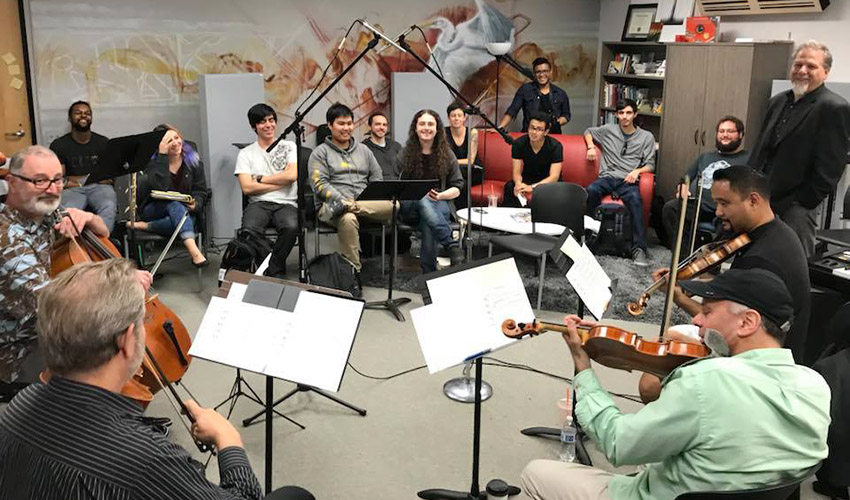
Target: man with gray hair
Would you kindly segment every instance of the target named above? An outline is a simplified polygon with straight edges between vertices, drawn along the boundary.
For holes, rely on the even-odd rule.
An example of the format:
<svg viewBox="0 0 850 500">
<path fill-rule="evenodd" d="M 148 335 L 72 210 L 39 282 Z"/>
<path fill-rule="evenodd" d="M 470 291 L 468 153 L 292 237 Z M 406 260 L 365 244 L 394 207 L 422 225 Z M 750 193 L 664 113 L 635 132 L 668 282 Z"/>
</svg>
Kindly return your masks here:
<svg viewBox="0 0 850 500">
<path fill-rule="evenodd" d="M 49 282 L 52 246 L 58 235 L 69 237 L 75 236 L 78 229 L 88 228 L 99 236 L 108 236 L 109 232 L 102 219 L 95 214 L 72 208 L 61 213 L 59 205 L 65 182 L 60 162 L 52 151 L 42 146 L 32 146 L 24 149 L 12 157 L 8 177 L 9 191 L 5 204 L 0 203 L 0 302 L 3 306 L 0 310 L 0 383 L 0 390 L 7 395 L 36 380 L 42 367 L 37 351 L 37 336 L 35 326 L 37 292 Z M 146 271 L 138 271 L 138 278 L 143 284 L 150 285 L 151 277 Z"/>
<path fill-rule="evenodd" d="M 118 257 L 94 263 L 82 263 L 63 271 L 42 291 L 38 301 L 38 327 L 46 364 L 52 376 L 46 384 L 33 384 L 16 396 L 0 417 L 0 456 L 5 464 L 0 469 L 0 498 L 57 500 L 63 498 L 226 499 L 261 499 L 261 488 L 247 458 L 239 432 L 222 415 L 188 400 L 185 405 L 194 420 L 191 433 L 196 440 L 216 446 L 221 486 L 208 482 L 185 449 L 172 443 L 143 416 L 143 407 L 119 393 L 141 366 L 145 352 L 145 291 L 138 281 L 133 263 Z M 315 500 L 308 492 L 293 486 L 275 492 L 275 500 Z"/>
<path fill-rule="evenodd" d="M 802 243 L 807 257 L 813 255 L 818 206 L 834 190 L 848 160 L 850 149 L 850 103 L 824 86 L 833 62 L 832 54 L 825 45 L 816 41 L 807 41 L 796 48 L 789 74 L 793 88 L 770 99 L 761 131 L 749 161 L 753 168 L 764 173 L 769 179 L 774 212 L 796 232 Z"/>
</svg>

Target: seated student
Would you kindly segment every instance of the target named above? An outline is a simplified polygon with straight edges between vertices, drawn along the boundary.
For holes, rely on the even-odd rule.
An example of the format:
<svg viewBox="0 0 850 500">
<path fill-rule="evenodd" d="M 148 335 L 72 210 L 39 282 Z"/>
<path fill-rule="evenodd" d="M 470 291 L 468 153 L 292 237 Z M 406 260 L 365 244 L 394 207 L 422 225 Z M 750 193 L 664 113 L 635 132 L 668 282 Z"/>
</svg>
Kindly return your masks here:
<svg viewBox="0 0 850 500">
<path fill-rule="evenodd" d="M 438 179 L 440 184 L 438 189 L 433 189 L 424 197 L 417 201 L 401 201 L 400 218 L 411 224 L 417 225 L 422 234 L 420 263 L 423 274 L 436 271 L 438 244 L 448 249 L 453 266 L 463 262 L 463 254 L 458 242 L 453 239 L 450 224 L 451 209 L 450 201 L 457 198 L 463 185 L 463 181 L 457 161 L 447 143 L 446 136 L 440 119 L 437 113 L 428 109 L 418 111 L 412 121 L 407 142 L 401 156 L 401 179 Z"/>
<path fill-rule="evenodd" d="M 193 215 L 186 218 L 179 235 L 193 262 L 196 267 L 206 267 L 209 263 L 198 247 L 195 239 L 194 214 L 202 213 L 207 197 L 207 188 L 205 180 L 204 167 L 193 147 L 184 142 L 179 130 L 169 124 L 158 125 L 155 130 L 166 130 L 156 155 L 150 160 L 141 180 L 141 188 L 139 193 L 141 222 L 128 222 L 126 226 L 150 231 L 163 236 L 170 236 L 186 212 Z M 150 190 L 173 191 L 191 195 L 194 199 L 193 203 L 189 204 L 178 201 L 161 200 L 150 197 Z"/>
<path fill-rule="evenodd" d="M 274 226 L 277 232 L 277 236 L 268 267 L 264 275 L 283 278 L 286 272 L 286 259 L 294 246 L 298 236 L 297 193 L 297 156 L 296 145 L 290 141 L 281 140 L 270 154 L 266 150 L 276 138 L 277 116 L 273 108 L 261 103 L 251 107 L 247 113 L 249 124 L 257 135 L 257 140 L 241 150 L 238 155 L 235 170 L 243 194 L 248 197 L 248 204 L 243 211 L 242 220 L 242 228 L 262 236 L 267 226 Z"/>
<path fill-rule="evenodd" d="M 239 432 L 220 414 L 189 400 L 185 404 L 195 420 L 191 430 L 195 439 L 216 447 L 220 485 L 211 483 L 188 453 L 150 423 L 139 404 L 119 393 L 142 365 L 145 342 L 145 293 L 132 262 L 119 258 L 79 264 L 59 274 L 40 293 L 38 308 L 39 339 L 51 378 L 46 384 L 33 384 L 18 394 L 0 416 L 0 498 L 53 500 L 66 499 L 229 499 L 260 500 L 264 495 L 247 457 Z M 308 491 L 295 487 L 286 487 L 274 493 L 279 500 L 314 500 Z"/>
<path fill-rule="evenodd" d="M 370 128 L 370 135 L 362 141 L 372 152 L 380 165 L 385 179 L 392 179 L 397 178 L 399 171 L 399 157 L 402 147 L 398 142 L 388 137 L 388 121 L 386 115 L 379 111 L 370 115 L 367 122 Z"/>
<path fill-rule="evenodd" d="M 560 142 L 548 136 L 550 126 L 549 117 L 542 113 L 533 113 L 529 120 L 527 135 L 520 137 L 513 143 L 511 151 L 513 170 L 512 180 L 506 183 L 504 190 L 504 206 L 513 207 L 521 206 L 519 195 L 527 198 L 538 185 L 548 183 L 558 182 L 561 172 L 563 157 L 563 148 Z"/>
<path fill-rule="evenodd" d="M 655 151 L 655 140 L 653 134 L 633 124 L 637 111 L 637 104 L 629 98 L 618 102 L 616 107 L 618 123 L 588 128 L 585 132 L 585 139 L 588 150 L 587 159 L 593 162 L 596 158 L 596 150 L 594 141 L 600 144 L 602 151 L 600 162 L 598 179 L 588 186 L 587 214 L 592 215 L 600 203 L 603 196 L 614 193 L 620 197 L 627 208 L 631 218 L 633 241 L 632 255 L 634 264 L 643 267 L 648 266 L 642 204 L 638 183 L 640 174 L 654 171 Z"/>
<path fill-rule="evenodd" d="M 318 214 L 320 220 L 337 228 L 340 252 L 355 268 L 358 273 L 361 269 L 359 231 L 361 218 L 377 222 L 388 222 L 392 216 L 392 201 L 354 201 L 370 182 L 383 180 L 382 170 L 374 155 L 368 147 L 354 140 L 352 136 L 354 126 L 352 110 L 339 102 L 328 107 L 326 117 L 331 135 L 312 152 L 310 159 L 311 175 L 317 203 L 321 203 Z"/>
<path fill-rule="evenodd" d="M 616 474 L 579 464 L 547 460 L 533 460 L 521 474 L 522 499 L 546 500 L 597 499 L 673 500 L 686 492 L 744 490 L 774 485 L 799 476 L 827 456 L 827 431 L 830 421 L 830 390 L 823 378 L 813 370 L 796 364 L 789 350 L 781 348 L 786 329 L 793 319 L 792 297 L 780 278 L 764 269 L 733 269 L 708 282 L 695 280 L 682 282 L 680 286 L 705 299 L 701 311 L 693 321 L 708 344 L 725 344 L 731 356 L 706 358 L 675 369 L 665 380 L 659 399 L 630 415 L 619 410 L 594 373 L 576 327 L 582 321 L 576 316 L 567 316 L 568 333 L 563 334 L 575 361 L 576 419 L 613 466 L 651 464 L 634 475 Z"/>
<path fill-rule="evenodd" d="M 467 192 L 470 186 L 478 185 L 483 182 L 484 170 L 480 160 L 477 156 L 478 146 L 478 130 L 474 128 L 468 129 L 466 125 L 467 116 L 462 104 L 455 102 L 447 107 L 449 126 L 445 128 L 445 133 L 448 143 L 457 159 L 464 182 L 464 187 L 455 202 L 457 208 L 465 208 L 467 204 Z M 471 180 L 467 178 L 468 164 L 472 164 L 471 175 Z"/>
<path fill-rule="evenodd" d="M 695 201 L 698 196 L 698 187 L 701 179 L 703 193 L 700 206 L 699 218 L 700 222 L 715 220 L 715 203 L 711 196 L 711 188 L 714 172 L 735 165 L 746 165 L 749 158 L 749 152 L 743 148 L 744 125 L 741 120 L 733 116 L 726 116 L 721 118 L 716 127 L 715 151 L 705 152 L 698 157 L 684 174 L 690 179 L 690 188 L 687 194 Z M 675 241 L 678 228 L 681 201 L 681 197 L 686 194 L 682 186 L 679 191 L 675 193 L 675 197 L 664 204 L 662 212 L 663 224 L 671 249 Z M 693 224 L 691 220 L 685 227 L 689 227 Z"/>
</svg>

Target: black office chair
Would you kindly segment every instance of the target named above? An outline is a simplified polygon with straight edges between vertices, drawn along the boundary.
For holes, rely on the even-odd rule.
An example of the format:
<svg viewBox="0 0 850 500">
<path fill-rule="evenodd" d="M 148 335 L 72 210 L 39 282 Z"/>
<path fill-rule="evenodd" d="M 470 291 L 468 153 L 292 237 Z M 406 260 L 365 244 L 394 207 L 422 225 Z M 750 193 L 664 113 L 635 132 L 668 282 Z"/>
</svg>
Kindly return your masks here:
<svg viewBox="0 0 850 500">
<path fill-rule="evenodd" d="M 557 182 L 538 186 L 535 190 L 530 203 L 533 233 L 521 235 L 501 235 L 491 238 L 487 255 L 492 255 L 494 245 L 512 253 L 532 257 L 540 261 L 537 309 L 541 309 L 547 254 L 558 241 L 558 237 L 536 233 L 536 223 L 552 223 L 564 226 L 580 237 L 584 232 L 584 218 L 587 196 L 585 189 L 574 183 Z"/>
<path fill-rule="evenodd" d="M 748 490 L 703 492 L 692 492 L 683 494 L 676 497 L 676 500 L 786 500 L 799 498 L 799 488 L 801 483 L 817 472 L 822 464 L 818 463 L 807 471 L 800 477 L 782 482 L 776 485 L 760 488 Z"/>
</svg>

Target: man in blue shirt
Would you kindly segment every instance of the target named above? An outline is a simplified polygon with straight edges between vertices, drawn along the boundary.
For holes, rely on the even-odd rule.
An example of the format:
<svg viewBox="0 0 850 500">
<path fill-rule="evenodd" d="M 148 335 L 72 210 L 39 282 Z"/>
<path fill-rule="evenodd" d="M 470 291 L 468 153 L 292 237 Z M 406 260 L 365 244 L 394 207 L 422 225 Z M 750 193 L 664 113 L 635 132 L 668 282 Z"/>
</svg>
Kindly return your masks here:
<svg viewBox="0 0 850 500">
<path fill-rule="evenodd" d="M 576 327 L 579 323 L 588 324 L 576 316 L 566 317 L 568 332 L 564 334 L 575 364 L 576 419 L 613 466 L 651 464 L 632 476 L 609 473 L 600 469 L 572 463 L 547 460 L 533 460 L 521 474 L 524 497 L 536 500 L 598 499 L 671 500 L 686 492 L 756 489 L 800 477 L 827 456 L 826 436 L 829 424 L 830 390 L 823 378 L 809 368 L 795 364 L 790 350 L 780 348 L 793 317 L 792 298 L 780 277 L 764 269 L 732 269 L 709 282 L 693 280 L 680 283 L 683 289 L 704 299 L 701 312 L 693 319 L 703 341 L 728 355 L 704 358 L 680 367 L 665 377 L 660 397 L 632 415 L 621 412 L 596 378 Z"/>
<path fill-rule="evenodd" d="M 551 83 L 551 65 L 546 58 L 540 57 L 533 61 L 533 70 L 536 81 L 523 84 L 517 91 L 511 104 L 507 109 L 506 113 L 499 124 L 500 129 L 506 127 L 517 115 L 521 108 L 523 115 L 523 121 L 522 132 L 527 132 L 530 119 L 532 115 L 538 112 L 543 112 L 551 117 L 551 127 L 549 132 L 553 134 L 562 134 L 561 127 L 569 122 L 571 117 L 569 99 L 565 91 Z"/>
</svg>

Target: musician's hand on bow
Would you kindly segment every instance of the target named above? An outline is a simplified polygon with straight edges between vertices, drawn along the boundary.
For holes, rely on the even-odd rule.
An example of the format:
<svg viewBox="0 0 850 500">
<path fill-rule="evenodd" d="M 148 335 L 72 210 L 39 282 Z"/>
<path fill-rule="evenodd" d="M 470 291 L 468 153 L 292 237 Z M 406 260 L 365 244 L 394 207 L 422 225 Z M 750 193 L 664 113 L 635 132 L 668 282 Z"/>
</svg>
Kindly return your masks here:
<svg viewBox="0 0 850 500">
<path fill-rule="evenodd" d="M 188 211 L 193 212 L 196 210 L 196 202 L 194 199 L 190 202 L 184 203 Z"/>
<path fill-rule="evenodd" d="M 143 270 L 136 270 L 136 276 L 138 281 L 141 285 L 146 292 L 150 288 L 152 283 L 153 277 L 150 272 Z"/>
<path fill-rule="evenodd" d="M 203 443 L 212 444 L 219 450 L 233 446 L 244 447 L 239 433 L 228 420 L 214 409 L 202 408 L 193 400 L 187 400 L 184 404 L 196 422 L 192 425 L 192 435 Z"/>
<path fill-rule="evenodd" d="M 657 281 L 663 278 L 669 274 L 670 267 L 662 267 L 652 272 L 652 277 L 653 281 Z"/>
<path fill-rule="evenodd" d="M 70 238 L 79 236 L 78 231 L 82 231 L 85 226 L 94 219 L 94 214 L 74 208 L 67 208 L 66 211 L 69 216 L 63 216 L 60 220 L 53 228 L 61 234 L 61 235 Z"/>
<path fill-rule="evenodd" d="M 564 318 L 564 322 L 567 327 L 567 332 L 562 334 L 562 336 L 569 347 L 574 361 L 575 369 L 576 374 L 591 367 L 590 359 L 583 347 L 582 338 L 577 329 L 578 325 L 589 327 L 595 326 L 595 322 L 591 321 L 585 320 L 576 315 L 569 315 Z"/>
</svg>

